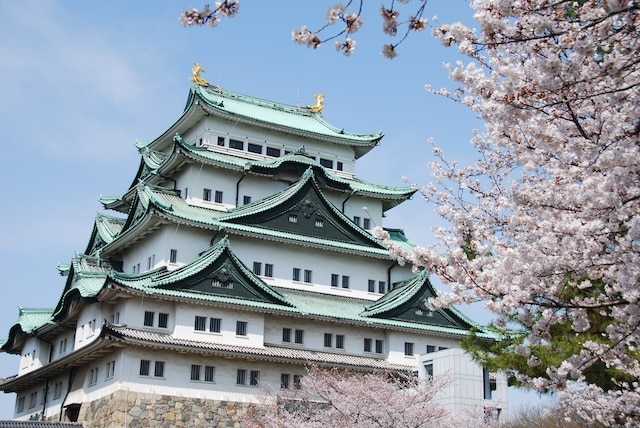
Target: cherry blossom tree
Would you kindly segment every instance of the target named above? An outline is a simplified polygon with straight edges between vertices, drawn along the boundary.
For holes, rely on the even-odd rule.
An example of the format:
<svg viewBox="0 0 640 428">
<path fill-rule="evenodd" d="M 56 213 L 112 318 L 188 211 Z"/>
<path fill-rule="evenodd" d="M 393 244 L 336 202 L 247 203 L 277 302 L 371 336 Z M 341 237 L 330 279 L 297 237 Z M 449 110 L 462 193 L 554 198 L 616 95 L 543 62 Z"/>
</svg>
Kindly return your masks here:
<svg viewBox="0 0 640 428">
<path fill-rule="evenodd" d="M 574 410 L 588 422 L 636 426 L 640 421 L 640 355 L 637 349 L 640 339 L 640 75 L 639 2 L 623 0 L 550 1 L 546 0 L 477 0 L 472 2 L 479 31 L 458 23 L 440 26 L 433 33 L 445 46 L 454 46 L 471 61 L 449 66 L 451 79 L 461 85 L 456 91 L 427 89 L 471 108 L 486 123 L 486 130 L 476 132 L 471 143 L 479 154 L 476 164 L 464 166 L 447 159 L 440 148 L 434 147 L 433 183 L 421 191 L 451 226 L 437 230 L 438 245 L 407 252 L 390 244 L 394 256 L 439 276 L 450 288 L 429 303 L 434 307 L 480 301 L 497 315 L 493 327 L 506 339 L 498 344 L 487 344 L 472 338 L 467 344 L 476 357 L 489 367 L 515 370 L 516 381 L 540 391 L 558 391 L 567 410 Z"/>
<path fill-rule="evenodd" d="M 316 366 L 310 366 L 307 374 L 291 389 L 281 389 L 276 393 L 266 388 L 264 402 L 251 408 L 243 418 L 243 427 L 321 428 L 329 427 L 342 428 L 360 427 L 399 428 L 442 426 L 459 427 L 489 427 L 493 425 L 483 415 L 454 415 L 434 400 L 438 394 L 449 382 L 446 377 L 423 380 L 411 375 L 390 372 L 360 373 L 335 369 L 323 369 Z"/>
</svg>

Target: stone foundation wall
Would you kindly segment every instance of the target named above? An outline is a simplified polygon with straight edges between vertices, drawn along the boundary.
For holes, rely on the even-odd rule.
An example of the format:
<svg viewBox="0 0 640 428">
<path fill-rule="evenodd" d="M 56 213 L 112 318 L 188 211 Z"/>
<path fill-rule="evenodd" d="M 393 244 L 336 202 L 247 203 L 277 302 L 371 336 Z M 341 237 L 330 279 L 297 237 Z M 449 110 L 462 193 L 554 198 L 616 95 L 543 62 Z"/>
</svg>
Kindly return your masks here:
<svg viewBox="0 0 640 428">
<path fill-rule="evenodd" d="M 147 427 L 200 427 L 237 428 L 241 427 L 239 420 L 248 405 L 243 403 L 170 396 L 121 391 L 112 394 L 91 402 L 82 404 L 77 422 L 82 422 L 85 428 L 120 428 L 125 426 L 130 428 Z"/>
</svg>

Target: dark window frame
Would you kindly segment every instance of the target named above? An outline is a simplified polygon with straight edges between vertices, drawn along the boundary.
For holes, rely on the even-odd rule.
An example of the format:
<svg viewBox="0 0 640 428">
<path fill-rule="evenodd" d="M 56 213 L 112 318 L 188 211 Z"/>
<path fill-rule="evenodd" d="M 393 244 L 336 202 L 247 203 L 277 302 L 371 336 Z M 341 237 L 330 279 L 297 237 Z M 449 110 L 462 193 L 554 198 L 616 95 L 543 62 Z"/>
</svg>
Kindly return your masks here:
<svg viewBox="0 0 640 428">
<path fill-rule="evenodd" d="M 146 326 L 153 327 L 155 319 L 155 312 L 153 311 L 145 311 L 143 325 Z"/>
</svg>

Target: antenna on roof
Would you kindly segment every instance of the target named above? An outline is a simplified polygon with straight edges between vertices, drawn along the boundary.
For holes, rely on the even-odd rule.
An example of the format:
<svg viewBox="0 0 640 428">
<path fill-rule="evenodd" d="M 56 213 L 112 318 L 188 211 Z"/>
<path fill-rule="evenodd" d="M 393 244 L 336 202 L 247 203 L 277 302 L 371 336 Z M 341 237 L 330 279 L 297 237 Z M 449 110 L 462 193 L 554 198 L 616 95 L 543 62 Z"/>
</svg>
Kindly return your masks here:
<svg viewBox="0 0 640 428">
<path fill-rule="evenodd" d="M 296 98 L 297 112 L 299 113 L 301 112 L 300 103 L 300 76 L 298 73 L 297 86 L 297 100 Z"/>
<path fill-rule="evenodd" d="M 217 88 L 219 93 L 221 93 L 221 75 L 222 61 L 220 56 L 219 54 L 218 69 L 218 79 Z"/>
</svg>

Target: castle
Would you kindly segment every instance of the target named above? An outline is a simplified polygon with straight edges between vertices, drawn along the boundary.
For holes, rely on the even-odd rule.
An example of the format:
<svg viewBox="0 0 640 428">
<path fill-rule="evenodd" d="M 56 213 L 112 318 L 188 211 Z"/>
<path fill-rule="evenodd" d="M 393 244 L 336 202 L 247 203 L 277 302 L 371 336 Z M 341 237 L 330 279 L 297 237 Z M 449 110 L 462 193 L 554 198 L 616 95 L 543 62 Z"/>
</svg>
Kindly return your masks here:
<svg viewBox="0 0 640 428">
<path fill-rule="evenodd" d="M 412 197 L 416 189 L 383 185 L 360 180 L 355 173 L 355 162 L 380 143 L 383 133 L 359 134 L 335 127 L 323 120 L 321 96 L 314 105 L 302 107 L 267 101 L 212 87 L 195 72 L 184 112 L 169 129 L 152 141 L 135 143 L 142 160 L 129 188 L 123 194 L 99 199 L 110 215 L 98 213 L 85 250 L 57 269 L 67 278 L 64 290 L 52 309 L 22 308 L 0 350 L 21 356 L 17 375 L 0 381 L 0 390 L 16 394 L 15 419 L 78 421 L 87 426 L 148 426 L 159 420 L 175 426 L 233 426 L 246 405 L 255 401 L 263 382 L 278 388 L 295 388 L 308 364 L 363 370 L 433 371 L 423 356 L 457 348 L 474 324 L 455 309 L 428 310 L 424 301 L 435 293 L 427 275 L 397 263 L 371 231 L 383 227 L 394 242 L 407 248 L 414 246 L 400 229 L 384 228 L 384 213 Z M 481 404 L 488 399 L 492 407 L 506 406 L 506 381 L 476 373 L 465 394 Z"/>
</svg>

